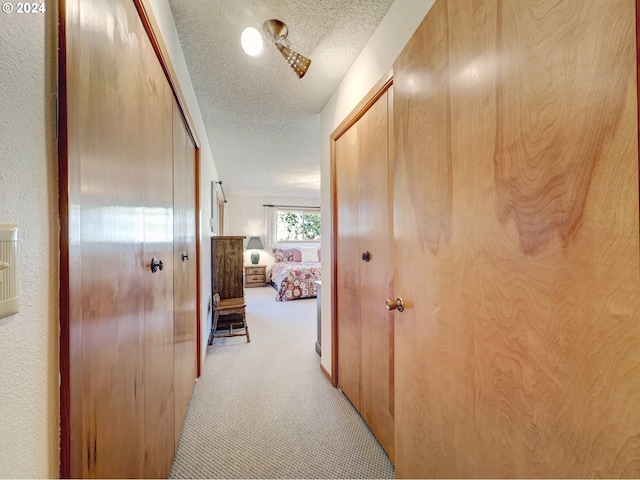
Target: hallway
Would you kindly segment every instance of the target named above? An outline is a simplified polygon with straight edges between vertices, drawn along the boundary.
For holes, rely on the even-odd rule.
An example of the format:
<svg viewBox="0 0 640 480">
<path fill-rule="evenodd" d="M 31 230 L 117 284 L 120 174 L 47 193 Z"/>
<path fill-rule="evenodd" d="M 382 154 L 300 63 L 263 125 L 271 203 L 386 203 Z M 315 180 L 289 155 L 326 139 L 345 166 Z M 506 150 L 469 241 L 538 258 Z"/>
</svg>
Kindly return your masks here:
<svg viewBox="0 0 640 480">
<path fill-rule="evenodd" d="M 245 337 L 218 338 L 208 350 L 201 378 L 197 381 L 189 406 L 170 478 L 394 478 L 394 469 L 386 454 L 354 408 L 340 391 L 333 388 L 321 372 L 314 346 L 316 338 L 316 299 L 276 302 L 273 287 L 244 289 L 247 300 L 247 318 L 252 342 L 246 343 Z"/>
</svg>

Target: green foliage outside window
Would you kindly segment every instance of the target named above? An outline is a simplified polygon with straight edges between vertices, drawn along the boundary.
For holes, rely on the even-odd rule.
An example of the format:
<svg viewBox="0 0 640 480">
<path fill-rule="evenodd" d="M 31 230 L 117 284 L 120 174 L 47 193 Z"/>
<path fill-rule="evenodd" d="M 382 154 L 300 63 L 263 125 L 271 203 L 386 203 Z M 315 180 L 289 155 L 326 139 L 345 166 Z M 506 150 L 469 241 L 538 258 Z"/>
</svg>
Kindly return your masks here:
<svg viewBox="0 0 640 480">
<path fill-rule="evenodd" d="M 278 210 L 277 237 L 278 241 L 319 241 L 321 238 L 321 219 L 320 212 L 285 210 Z"/>
</svg>

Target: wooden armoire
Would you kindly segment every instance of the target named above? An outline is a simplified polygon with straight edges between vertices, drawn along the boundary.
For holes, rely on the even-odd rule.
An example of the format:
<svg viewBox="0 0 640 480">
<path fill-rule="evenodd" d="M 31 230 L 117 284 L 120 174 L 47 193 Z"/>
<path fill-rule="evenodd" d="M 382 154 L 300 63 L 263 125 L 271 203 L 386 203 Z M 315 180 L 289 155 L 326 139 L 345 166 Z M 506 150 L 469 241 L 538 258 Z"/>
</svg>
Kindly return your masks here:
<svg viewBox="0 0 640 480">
<path fill-rule="evenodd" d="M 219 292 L 221 300 L 236 298 L 242 298 L 244 295 L 243 277 L 244 259 L 244 253 L 243 244 L 244 236 L 215 236 L 211 238 L 211 257 L 212 295 Z"/>
<path fill-rule="evenodd" d="M 376 385 L 371 378 L 387 377 L 386 363 L 393 364 L 393 390 L 394 460 L 397 478 L 640 478 L 640 266 L 638 164 L 638 29 L 635 0 L 446 1 L 437 0 L 392 67 L 391 89 L 378 85 L 332 137 L 335 204 L 334 333 L 338 384 L 369 422 L 363 398 L 381 397 L 378 408 L 386 408 L 387 383 Z M 389 205 L 380 202 L 383 192 L 371 199 L 366 188 L 385 181 L 371 178 L 373 170 L 383 177 L 385 169 L 375 161 L 383 146 L 379 124 L 362 122 L 377 106 L 384 87 L 392 94 L 389 120 Z M 362 229 L 363 218 L 389 218 L 389 289 L 375 281 L 386 267 L 370 243 L 378 236 Z M 387 345 L 376 343 L 371 332 L 380 333 L 379 317 L 400 303 L 404 306 L 389 313 L 394 332 Z M 379 142 L 377 152 L 369 150 L 369 141 Z M 357 260 L 368 249 L 370 262 Z"/>
<path fill-rule="evenodd" d="M 142 3 L 128 0 L 68 0 L 60 3 L 60 113 L 59 156 L 61 234 L 60 341 L 61 477 L 144 478 L 167 478 L 196 376 L 198 307 L 198 227 L 196 221 L 197 155 L 192 136 L 158 57 L 155 40 L 146 32 Z"/>
</svg>

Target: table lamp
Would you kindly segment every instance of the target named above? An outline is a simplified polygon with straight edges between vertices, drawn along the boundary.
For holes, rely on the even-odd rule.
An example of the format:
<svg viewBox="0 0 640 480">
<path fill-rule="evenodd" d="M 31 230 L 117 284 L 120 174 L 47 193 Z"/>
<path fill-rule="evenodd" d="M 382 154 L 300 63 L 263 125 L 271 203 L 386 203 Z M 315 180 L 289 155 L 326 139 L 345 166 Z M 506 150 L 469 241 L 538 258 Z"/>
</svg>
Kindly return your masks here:
<svg viewBox="0 0 640 480">
<path fill-rule="evenodd" d="M 264 248 L 260 238 L 255 236 L 250 237 L 246 247 L 247 250 L 252 249 L 254 250 L 251 254 L 251 263 L 255 265 L 258 264 L 260 257 L 260 253 L 256 250 L 260 250 Z"/>
</svg>

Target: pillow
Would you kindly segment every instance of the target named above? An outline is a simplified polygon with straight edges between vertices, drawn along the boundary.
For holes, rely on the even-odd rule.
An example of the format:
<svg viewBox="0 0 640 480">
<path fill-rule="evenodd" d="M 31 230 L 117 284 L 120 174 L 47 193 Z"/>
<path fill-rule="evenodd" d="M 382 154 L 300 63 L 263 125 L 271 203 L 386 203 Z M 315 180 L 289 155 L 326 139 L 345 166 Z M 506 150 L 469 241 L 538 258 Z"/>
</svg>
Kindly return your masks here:
<svg viewBox="0 0 640 480">
<path fill-rule="evenodd" d="M 318 254 L 317 247 L 300 247 L 301 255 L 301 262 L 318 262 Z"/>
<path fill-rule="evenodd" d="M 274 260 L 276 263 L 280 262 L 286 262 L 293 261 L 294 256 L 293 249 L 288 249 L 274 248 L 272 249 Z"/>
<path fill-rule="evenodd" d="M 293 248 L 293 261 L 296 262 L 300 262 L 302 261 L 301 256 L 301 252 L 299 248 Z"/>
</svg>

